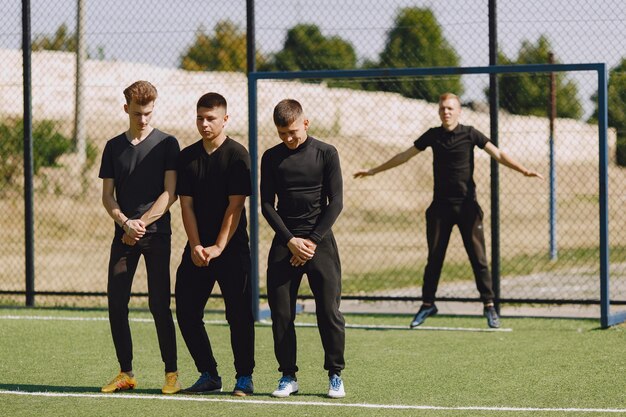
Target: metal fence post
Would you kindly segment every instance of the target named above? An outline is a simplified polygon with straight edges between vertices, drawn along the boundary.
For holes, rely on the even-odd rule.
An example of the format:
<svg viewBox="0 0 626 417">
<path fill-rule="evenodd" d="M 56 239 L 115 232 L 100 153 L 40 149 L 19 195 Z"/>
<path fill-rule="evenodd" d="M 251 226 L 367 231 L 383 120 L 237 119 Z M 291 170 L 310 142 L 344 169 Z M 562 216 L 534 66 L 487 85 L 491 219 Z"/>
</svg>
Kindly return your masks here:
<svg viewBox="0 0 626 417">
<path fill-rule="evenodd" d="M 33 164 L 32 110 L 31 95 L 32 84 L 31 79 L 32 66 L 31 57 L 31 15 L 30 0 L 23 0 L 22 5 L 22 40 L 23 62 L 23 95 L 24 115 L 23 119 L 24 129 L 24 193 L 25 215 L 25 275 L 26 305 L 30 307 L 34 306 L 35 302 L 34 243 L 34 225 L 33 180 L 34 171 Z"/>
<path fill-rule="evenodd" d="M 499 236 L 500 232 L 499 201 L 499 169 L 497 161 L 491 160 L 491 231 L 492 237 L 491 246 L 492 254 L 491 252 L 492 263 L 491 270 L 496 310 L 500 312 L 499 298 L 500 300 L 500 245 Z M 498 146 L 498 123 L 499 105 L 498 74 L 492 72 L 489 76 L 490 127 L 490 139 L 493 144 Z M 497 35 L 497 0 L 489 0 L 489 65 L 494 66 L 498 64 L 497 59 L 498 48 Z"/>
</svg>

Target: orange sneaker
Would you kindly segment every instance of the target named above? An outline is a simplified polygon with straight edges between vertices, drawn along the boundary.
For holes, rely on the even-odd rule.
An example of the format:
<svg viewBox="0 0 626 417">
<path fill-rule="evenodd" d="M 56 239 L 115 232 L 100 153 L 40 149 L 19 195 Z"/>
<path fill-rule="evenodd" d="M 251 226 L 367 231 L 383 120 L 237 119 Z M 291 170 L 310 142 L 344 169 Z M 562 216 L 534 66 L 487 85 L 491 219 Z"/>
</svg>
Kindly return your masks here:
<svg viewBox="0 0 626 417">
<path fill-rule="evenodd" d="M 165 375 L 165 384 L 162 389 L 162 394 L 174 394 L 178 392 L 182 389 L 181 385 L 178 379 L 178 372 L 167 372 Z"/>
<path fill-rule="evenodd" d="M 137 382 L 135 378 L 127 373 L 121 371 L 110 383 L 102 387 L 101 391 L 104 393 L 110 393 L 118 391 L 125 390 L 133 389 L 137 386 Z"/>
</svg>

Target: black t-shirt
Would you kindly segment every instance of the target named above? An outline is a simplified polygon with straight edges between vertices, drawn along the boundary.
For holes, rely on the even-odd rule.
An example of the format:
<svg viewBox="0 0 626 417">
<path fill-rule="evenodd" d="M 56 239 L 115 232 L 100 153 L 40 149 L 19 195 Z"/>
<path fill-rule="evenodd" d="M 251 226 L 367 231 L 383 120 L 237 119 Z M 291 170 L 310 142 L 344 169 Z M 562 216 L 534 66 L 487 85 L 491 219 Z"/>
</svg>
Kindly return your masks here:
<svg viewBox="0 0 626 417">
<path fill-rule="evenodd" d="M 261 206 L 263 214 L 281 242 L 285 244 L 294 236 L 312 239 L 314 243 L 319 243 L 335 222 L 343 207 L 343 184 L 339 157 L 336 148 L 309 136 L 304 143 L 294 150 L 289 149 L 283 142 L 267 150 L 263 155 L 261 165 Z M 275 206 L 276 196 L 279 202 Z"/>
<path fill-rule="evenodd" d="M 243 195 L 247 196 L 251 195 L 250 157 L 248 152 L 244 146 L 229 137 L 210 155 L 204 150 L 202 139 L 182 150 L 179 159 L 177 183 L 177 193 L 182 196 L 189 196 L 193 198 L 193 205 L 200 239 L 203 246 L 214 245 L 223 223 L 224 215 L 229 203 L 229 195 Z M 249 252 L 249 241 L 247 231 L 247 221 L 245 209 L 243 210 L 236 231 L 222 254 Z"/>
<path fill-rule="evenodd" d="M 484 134 L 472 127 L 459 124 L 453 131 L 448 131 L 441 127 L 432 128 L 427 131 L 414 142 L 414 146 L 421 152 L 430 146 L 433 152 L 434 202 L 444 202 L 459 203 L 467 199 L 476 199 L 475 183 L 473 179 L 474 165 L 474 147 L 484 148 L 489 140 Z"/>
<path fill-rule="evenodd" d="M 124 214 L 132 219 L 140 218 L 154 203 L 164 191 L 164 183 L 165 171 L 175 170 L 180 149 L 176 138 L 157 129 L 153 130 L 146 138 L 136 145 L 131 144 L 124 133 L 112 138 L 106 143 L 103 153 L 99 174 L 100 178 L 114 178 L 115 194 L 116 200 Z M 160 218 L 148 226 L 147 233 L 164 233 L 171 234 L 170 215 L 169 210 Z M 122 236 L 123 232 L 120 226 L 116 224 L 116 235 Z"/>
</svg>

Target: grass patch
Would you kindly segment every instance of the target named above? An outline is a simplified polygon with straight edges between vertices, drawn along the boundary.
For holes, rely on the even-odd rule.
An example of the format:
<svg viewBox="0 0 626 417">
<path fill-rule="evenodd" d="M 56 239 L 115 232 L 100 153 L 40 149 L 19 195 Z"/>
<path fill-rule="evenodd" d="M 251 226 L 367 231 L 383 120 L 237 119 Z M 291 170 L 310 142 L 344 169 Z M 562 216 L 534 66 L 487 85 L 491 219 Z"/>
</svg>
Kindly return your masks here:
<svg viewBox="0 0 626 417">
<path fill-rule="evenodd" d="M 162 401 L 151 396 L 160 396 L 163 373 L 153 322 L 131 322 L 135 349 L 135 369 L 140 387 L 131 393 L 145 396 L 140 398 L 98 396 L 100 387 L 118 371 L 105 312 L 100 310 L 0 309 L 0 326 L 3 335 L 0 350 L 2 356 L 0 390 L 80 394 L 93 394 L 97 397 L 58 397 L 20 396 L 0 392 L 3 414 L 13 416 L 205 415 L 218 416 L 272 416 L 276 415 L 339 416 L 529 416 L 580 415 L 580 412 L 525 410 L 530 408 L 563 409 L 567 408 L 594 409 L 625 408 L 626 364 L 621 360 L 626 329 L 621 326 L 599 331 L 597 321 L 585 320 L 503 318 L 503 325 L 514 331 L 477 333 L 452 331 L 347 329 L 345 382 L 347 398 L 337 401 L 326 400 L 327 381 L 318 331 L 313 327 L 298 328 L 300 395 L 284 400 L 274 400 L 269 395 L 279 379 L 269 325 L 257 325 L 255 396 L 230 402 Z M 234 381 L 228 326 L 221 324 L 207 324 L 226 392 L 231 391 Z M 346 322 L 352 324 L 406 325 L 408 317 L 400 315 L 346 315 Z M 429 326 L 464 327 L 485 327 L 483 318 L 435 316 L 429 319 Z M 178 333 L 179 367 L 184 386 L 191 384 L 198 375 L 181 338 Z M 396 409 L 335 407 L 331 405 L 357 403 L 387 406 L 431 406 L 457 409 Z M 40 316 L 75 319 L 71 320 L 16 320 L 5 316 Z M 131 318 L 150 319 L 149 312 L 132 311 Z M 216 400 L 233 400 L 224 393 L 205 397 Z M 314 315 L 301 314 L 297 321 L 314 322 Z M 487 410 L 483 407 L 515 407 L 517 411 Z M 222 313 L 208 313 L 206 320 L 224 319 Z M 293 401 L 330 404 L 288 406 Z M 610 415 L 601 411 L 584 415 Z M 249 400 L 264 401 L 268 403 L 253 403 Z"/>
<path fill-rule="evenodd" d="M 559 251 L 558 261 L 551 260 L 547 254 L 524 254 L 502 259 L 501 264 L 501 275 L 505 277 L 564 271 L 575 269 L 599 269 L 599 247 L 579 248 L 563 249 Z M 385 291 L 413 287 L 421 285 L 426 259 L 423 265 L 410 265 L 394 267 L 362 273 L 343 273 L 343 295 L 363 295 L 368 293 Z M 446 261 L 443 266 L 442 277 L 446 282 L 473 281 L 473 276 L 469 261 Z M 610 263 L 623 262 L 626 247 L 622 246 L 611 247 L 610 256 Z"/>
</svg>

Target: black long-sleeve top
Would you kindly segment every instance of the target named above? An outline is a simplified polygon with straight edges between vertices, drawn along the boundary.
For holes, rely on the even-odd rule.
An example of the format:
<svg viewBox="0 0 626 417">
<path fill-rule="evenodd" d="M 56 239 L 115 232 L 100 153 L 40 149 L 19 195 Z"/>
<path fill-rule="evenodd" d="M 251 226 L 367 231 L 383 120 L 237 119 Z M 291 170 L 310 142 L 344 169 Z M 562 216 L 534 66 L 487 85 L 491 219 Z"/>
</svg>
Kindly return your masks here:
<svg viewBox="0 0 626 417">
<path fill-rule="evenodd" d="M 335 147 L 309 136 L 296 150 L 289 149 L 285 144 L 281 143 L 267 150 L 263 155 L 261 163 L 261 179 L 260 184 L 262 213 L 280 241 L 285 244 L 293 237 L 308 238 L 317 244 L 324 238 L 335 222 L 343 207 L 343 187 L 340 163 L 338 153 Z"/>
</svg>

